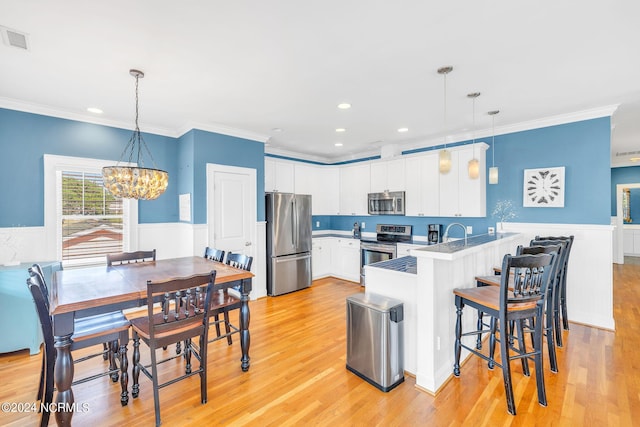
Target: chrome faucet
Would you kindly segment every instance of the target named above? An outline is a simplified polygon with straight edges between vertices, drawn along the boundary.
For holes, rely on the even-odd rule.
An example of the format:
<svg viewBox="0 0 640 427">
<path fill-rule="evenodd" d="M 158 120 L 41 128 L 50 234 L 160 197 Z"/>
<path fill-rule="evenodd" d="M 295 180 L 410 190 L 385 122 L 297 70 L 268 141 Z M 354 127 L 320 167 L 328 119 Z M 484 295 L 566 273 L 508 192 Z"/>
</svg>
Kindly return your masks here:
<svg viewBox="0 0 640 427">
<path fill-rule="evenodd" d="M 448 242 L 449 236 L 448 238 L 450 228 L 457 225 L 458 226 L 462 228 L 464 233 L 464 239 L 465 247 L 467 244 L 467 232 L 466 228 L 463 224 L 459 223 L 452 223 L 447 226 L 447 227 L 444 233 L 443 240 L 445 243 Z"/>
</svg>

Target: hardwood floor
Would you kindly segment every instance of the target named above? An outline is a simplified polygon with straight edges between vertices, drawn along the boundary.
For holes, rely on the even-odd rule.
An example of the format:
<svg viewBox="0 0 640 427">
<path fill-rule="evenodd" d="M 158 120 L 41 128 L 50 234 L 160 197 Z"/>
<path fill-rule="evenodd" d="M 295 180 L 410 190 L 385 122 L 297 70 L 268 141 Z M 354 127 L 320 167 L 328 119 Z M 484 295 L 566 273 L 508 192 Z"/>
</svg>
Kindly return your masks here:
<svg viewBox="0 0 640 427">
<path fill-rule="evenodd" d="M 257 425 L 261 426 L 318 425 L 373 425 L 396 426 L 419 425 L 554 425 L 631 426 L 640 418 L 640 351 L 640 316 L 637 307 L 640 303 L 640 265 L 614 265 L 614 309 L 617 331 L 613 332 L 572 324 L 570 332 L 565 332 L 565 347 L 558 350 L 559 374 L 552 374 L 546 366 L 545 377 L 549 405 L 545 408 L 538 404 L 534 377 L 523 377 L 519 363 L 512 363 L 515 394 L 518 416 L 511 416 L 507 412 L 500 368 L 490 372 L 483 361 L 475 356 L 462 366 L 460 378 L 450 380 L 436 397 L 415 389 L 415 379 L 407 376 L 404 383 L 388 393 L 381 392 L 345 369 L 345 297 L 362 290 L 359 285 L 335 279 L 317 280 L 310 289 L 274 298 L 268 297 L 251 303 L 251 370 L 241 373 L 239 360 L 240 352 L 237 335 L 229 348 L 223 340 L 211 344 L 209 350 L 208 404 L 200 405 L 199 381 L 197 376 L 160 390 L 163 425 Z M 141 395 L 122 408 L 119 401 L 119 386 L 104 378 L 74 387 L 75 402 L 87 404 L 88 411 L 74 413 L 74 425 L 154 425 L 153 396 L 149 381 L 141 375 Z M 40 355 L 29 356 L 27 350 L 0 356 L 0 402 L 34 402 L 40 368 Z M 0 425 L 38 425 L 39 413 L 0 413 Z M 183 366 L 178 360 L 162 365 L 162 371 L 168 373 Z M 86 368 L 76 367 L 76 375 L 83 375 Z M 148 349 L 141 345 L 142 355 L 148 354 Z M 89 365 L 103 362 L 94 359 Z M 50 425 L 56 425 L 53 416 Z"/>
</svg>

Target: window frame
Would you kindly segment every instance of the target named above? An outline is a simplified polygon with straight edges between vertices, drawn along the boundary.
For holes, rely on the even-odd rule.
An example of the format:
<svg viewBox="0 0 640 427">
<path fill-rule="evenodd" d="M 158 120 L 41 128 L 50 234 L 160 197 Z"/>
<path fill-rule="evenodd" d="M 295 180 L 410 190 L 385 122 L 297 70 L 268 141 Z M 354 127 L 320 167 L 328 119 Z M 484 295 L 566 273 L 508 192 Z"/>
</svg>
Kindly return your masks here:
<svg viewBox="0 0 640 427">
<path fill-rule="evenodd" d="M 44 176 L 45 216 L 44 220 L 46 240 L 49 244 L 47 253 L 55 254 L 55 259 L 63 262 L 63 266 L 73 266 L 106 263 L 106 259 L 98 259 L 94 258 L 82 260 L 62 261 L 62 204 L 61 200 L 62 178 L 62 171 L 72 171 L 94 173 L 101 172 L 102 167 L 114 165 L 116 161 L 44 154 Z M 123 251 L 130 251 L 138 246 L 138 201 L 133 199 L 123 199 Z M 120 162 L 124 166 L 136 166 L 132 163 Z"/>
</svg>

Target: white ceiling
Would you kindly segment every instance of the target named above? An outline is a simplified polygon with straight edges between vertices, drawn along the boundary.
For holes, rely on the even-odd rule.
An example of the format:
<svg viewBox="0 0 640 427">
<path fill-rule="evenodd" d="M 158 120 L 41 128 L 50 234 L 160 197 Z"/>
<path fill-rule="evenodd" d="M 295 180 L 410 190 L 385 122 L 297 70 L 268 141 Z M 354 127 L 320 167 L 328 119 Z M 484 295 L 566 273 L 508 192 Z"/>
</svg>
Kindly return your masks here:
<svg viewBox="0 0 640 427">
<path fill-rule="evenodd" d="M 274 153 L 297 153 L 303 157 L 331 162 L 379 152 L 382 146 L 394 144 L 401 147 L 438 145 L 444 141 L 444 134 L 470 137 L 473 129 L 472 101 L 465 96 L 471 92 L 482 92 L 476 103 L 476 138 L 491 135 L 491 120 L 486 111 L 497 109 L 496 132 L 571 117 L 619 105 L 612 119 L 613 164 L 629 164 L 615 152 L 640 151 L 640 1 L 546 0 L 525 3 L 506 0 L 483 2 L 466 0 L 447 2 L 387 0 L 324 0 L 320 2 L 293 0 L 253 1 L 196 0 L 185 2 L 149 0 L 100 2 L 77 0 L 5 0 L 0 2 L 0 25 L 28 34 L 29 51 L 0 44 L 0 106 L 131 128 L 134 115 L 134 80 L 128 69 L 139 68 L 147 75 L 140 82 L 140 129 L 177 136 L 192 127 L 235 134 L 268 142 L 267 150 Z M 447 79 L 448 104 L 447 127 L 443 123 L 443 78 L 435 71 L 446 64 L 455 67 Z M 98 107 L 105 111 L 100 117 L 87 112 L 86 107 Z M 336 109 L 339 102 L 351 102 L 351 110 Z M 341 127 L 348 129 L 340 135 L 334 130 Z M 402 126 L 410 129 L 405 133 L 396 132 Z"/>
</svg>

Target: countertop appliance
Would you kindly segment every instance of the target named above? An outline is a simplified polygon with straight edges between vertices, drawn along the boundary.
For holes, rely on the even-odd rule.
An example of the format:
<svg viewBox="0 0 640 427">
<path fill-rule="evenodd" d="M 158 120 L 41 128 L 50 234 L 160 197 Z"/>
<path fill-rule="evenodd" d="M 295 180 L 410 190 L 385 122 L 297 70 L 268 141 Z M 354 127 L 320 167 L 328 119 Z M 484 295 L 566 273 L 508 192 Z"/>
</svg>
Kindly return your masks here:
<svg viewBox="0 0 640 427">
<path fill-rule="evenodd" d="M 427 240 L 429 245 L 437 244 L 442 242 L 443 232 L 443 224 L 428 224 L 427 229 Z"/>
<path fill-rule="evenodd" d="M 368 213 L 371 215 L 405 215 L 405 191 L 392 192 L 386 191 L 381 193 L 368 193 Z"/>
<path fill-rule="evenodd" d="M 359 239 L 361 236 L 361 230 L 359 222 L 355 222 L 353 228 L 353 237 Z"/>
<path fill-rule="evenodd" d="M 389 391 L 404 381 L 404 352 L 403 305 L 402 301 L 374 294 L 358 293 L 347 298 L 347 369 L 384 392 Z"/>
<path fill-rule="evenodd" d="M 312 243 L 311 196 L 286 193 L 266 193 L 267 249 L 267 293 L 271 296 L 279 295 L 309 287 L 311 283 L 311 253 Z"/>
<path fill-rule="evenodd" d="M 397 252 L 397 242 L 410 242 L 412 239 L 412 225 L 407 225 L 376 224 L 376 240 L 361 239 L 360 243 L 361 261 L 361 271 L 360 284 L 364 287 L 365 279 L 364 266 L 378 262 L 385 261 L 396 258 Z"/>
</svg>

